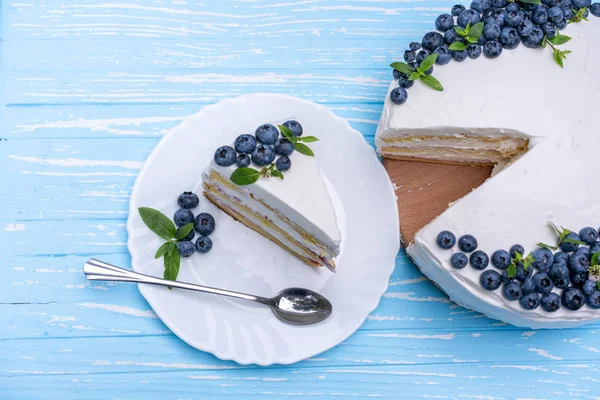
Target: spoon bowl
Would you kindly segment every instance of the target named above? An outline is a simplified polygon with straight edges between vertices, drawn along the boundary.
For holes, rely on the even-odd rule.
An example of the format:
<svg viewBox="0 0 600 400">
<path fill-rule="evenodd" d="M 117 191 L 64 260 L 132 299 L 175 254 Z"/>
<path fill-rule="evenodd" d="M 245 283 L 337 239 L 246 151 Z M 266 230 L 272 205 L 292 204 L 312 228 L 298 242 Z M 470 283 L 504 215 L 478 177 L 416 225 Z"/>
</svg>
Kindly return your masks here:
<svg viewBox="0 0 600 400">
<path fill-rule="evenodd" d="M 319 322 L 327 318 L 331 315 L 333 308 L 330 302 L 323 296 L 311 290 L 302 288 L 287 288 L 278 293 L 275 297 L 272 298 L 273 302 L 271 309 L 280 320 L 288 323 L 300 325 L 310 324 Z"/>
</svg>

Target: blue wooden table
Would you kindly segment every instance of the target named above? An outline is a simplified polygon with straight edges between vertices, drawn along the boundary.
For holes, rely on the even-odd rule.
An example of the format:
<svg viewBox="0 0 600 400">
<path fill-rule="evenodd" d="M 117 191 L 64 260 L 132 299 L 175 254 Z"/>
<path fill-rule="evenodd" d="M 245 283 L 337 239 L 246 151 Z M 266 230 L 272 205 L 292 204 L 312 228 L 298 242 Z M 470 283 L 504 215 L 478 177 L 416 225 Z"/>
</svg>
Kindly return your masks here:
<svg viewBox="0 0 600 400">
<path fill-rule="evenodd" d="M 129 194 L 139 168 L 163 134 L 200 108 L 226 97 L 253 92 L 287 93 L 325 104 L 356 127 L 371 144 L 391 74 L 388 63 L 401 57 L 405 46 L 431 28 L 436 14 L 450 8 L 454 1 L 364 0 L 309 0 L 169 1 L 131 0 L 124 2 L 73 0 L 3 0 L 0 12 L 0 399 L 159 399 L 320 398 L 577 398 L 600 399 L 600 324 L 570 330 L 534 331 L 512 327 L 457 306 L 425 279 L 401 250 L 386 294 L 360 330 L 337 348 L 295 365 L 264 368 L 238 365 L 188 347 L 163 325 L 132 284 L 86 283 L 80 267 L 92 255 L 121 266 L 129 266 L 125 227 Z"/>
</svg>

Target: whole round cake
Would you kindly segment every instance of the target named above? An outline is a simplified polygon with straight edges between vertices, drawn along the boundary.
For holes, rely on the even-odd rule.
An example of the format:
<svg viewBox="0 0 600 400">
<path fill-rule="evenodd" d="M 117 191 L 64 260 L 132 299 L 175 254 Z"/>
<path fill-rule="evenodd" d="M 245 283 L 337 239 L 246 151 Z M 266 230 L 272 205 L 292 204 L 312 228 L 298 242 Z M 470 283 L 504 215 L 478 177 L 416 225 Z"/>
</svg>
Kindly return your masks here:
<svg viewBox="0 0 600 400">
<path fill-rule="evenodd" d="M 392 64 L 395 69 L 376 136 L 378 150 L 382 156 L 396 159 L 495 166 L 493 176 L 482 185 L 452 205 L 442 214 L 416 234 L 407 251 L 422 271 L 459 304 L 511 324 L 536 328 L 569 327 L 600 320 L 600 278 L 598 228 L 600 224 L 600 189 L 597 164 L 600 135 L 597 111 L 600 104 L 600 18 L 600 5 L 580 0 L 548 0 L 538 5 L 516 2 L 475 0 L 469 9 L 456 5 L 451 12 L 436 18 L 436 31 L 425 34 L 422 43 L 412 43 L 401 62 Z"/>
</svg>

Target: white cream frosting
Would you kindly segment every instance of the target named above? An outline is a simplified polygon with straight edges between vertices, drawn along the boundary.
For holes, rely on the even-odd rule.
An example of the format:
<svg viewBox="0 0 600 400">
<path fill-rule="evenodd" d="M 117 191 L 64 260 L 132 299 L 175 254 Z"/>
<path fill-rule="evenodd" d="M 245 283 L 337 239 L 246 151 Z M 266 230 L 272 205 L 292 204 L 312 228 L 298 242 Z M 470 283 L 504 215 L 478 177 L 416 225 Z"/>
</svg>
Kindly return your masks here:
<svg viewBox="0 0 600 400">
<path fill-rule="evenodd" d="M 600 187 L 598 183 L 597 156 L 600 146 L 600 126 L 596 112 L 600 104 L 600 21 L 590 16 L 590 21 L 571 25 L 562 33 L 573 38 L 560 48 L 571 50 L 563 70 L 553 62 L 551 49 L 529 49 L 521 45 L 515 50 L 506 50 L 496 59 L 481 58 L 434 68 L 434 75 L 444 86 L 444 92 L 436 92 L 418 82 L 409 91 L 408 101 L 402 106 L 393 105 L 387 95 L 377 134 L 377 146 L 383 146 L 382 137 L 413 135 L 443 135 L 461 133 L 484 136 L 497 134 L 522 136 L 531 138 L 528 152 L 459 201 L 419 232 L 407 251 L 427 276 L 434 281 L 457 303 L 515 325 L 537 328 L 550 328 L 576 326 L 600 319 L 600 311 L 585 306 L 576 312 L 563 308 L 553 313 L 546 312 L 540 307 L 533 311 L 522 309 L 517 301 L 508 301 L 502 295 L 501 289 L 491 292 L 482 288 L 479 282 L 480 271 L 468 266 L 461 270 L 452 269 L 449 257 L 459 249 L 443 250 L 436 245 L 437 234 L 443 230 L 451 230 L 458 238 L 464 234 L 472 234 L 478 239 L 480 249 L 491 255 L 496 249 L 507 249 L 516 242 L 522 244 L 527 251 L 535 250 L 537 242 L 555 243 L 556 237 L 548 226 L 549 221 L 577 231 L 584 226 L 598 227 L 600 223 Z"/>
</svg>

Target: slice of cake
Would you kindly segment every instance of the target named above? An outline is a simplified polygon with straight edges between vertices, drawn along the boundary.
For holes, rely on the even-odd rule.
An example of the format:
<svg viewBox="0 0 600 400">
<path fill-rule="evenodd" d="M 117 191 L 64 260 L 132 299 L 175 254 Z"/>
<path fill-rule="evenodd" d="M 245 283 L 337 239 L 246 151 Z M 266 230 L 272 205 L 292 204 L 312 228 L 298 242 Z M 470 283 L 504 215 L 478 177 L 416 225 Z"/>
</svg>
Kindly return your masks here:
<svg viewBox="0 0 600 400">
<path fill-rule="evenodd" d="M 288 121 L 278 127 L 270 124 L 261 125 L 253 135 L 248 134 L 240 135 L 231 146 L 222 146 L 215 152 L 215 156 L 203 175 L 204 195 L 218 207 L 235 219 L 264 236 L 312 267 L 326 267 L 332 271 L 336 270 L 334 259 L 339 253 L 341 237 L 333 205 L 312 151 L 307 144 L 316 141 L 316 137 L 303 135 L 302 127 L 297 121 Z"/>
</svg>

